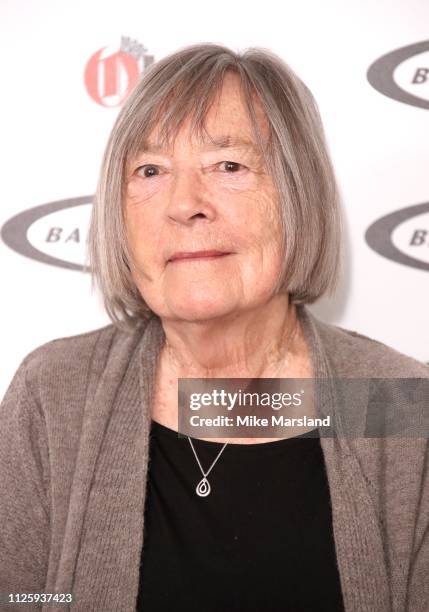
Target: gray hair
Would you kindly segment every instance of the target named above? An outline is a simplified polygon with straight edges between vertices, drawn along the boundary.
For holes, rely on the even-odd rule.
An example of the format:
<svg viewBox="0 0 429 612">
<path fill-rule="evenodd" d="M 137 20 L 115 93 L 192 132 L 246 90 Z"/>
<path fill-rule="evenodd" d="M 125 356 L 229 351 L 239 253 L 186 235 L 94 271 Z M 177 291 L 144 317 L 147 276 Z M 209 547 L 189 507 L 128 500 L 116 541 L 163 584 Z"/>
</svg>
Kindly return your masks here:
<svg viewBox="0 0 429 612">
<path fill-rule="evenodd" d="M 132 279 L 130 267 L 132 260 L 127 243 L 124 216 L 125 174 L 128 161 L 138 154 L 149 134 L 156 124 L 164 141 L 171 141 L 187 118 L 191 119 L 192 130 L 202 131 L 208 109 L 221 88 L 225 72 L 233 72 L 238 75 L 255 138 L 278 192 L 281 222 L 283 231 L 283 265 L 275 291 L 287 291 L 293 303 L 312 303 L 326 293 L 333 293 L 338 282 L 341 238 L 341 218 L 338 189 L 317 104 L 308 88 L 282 59 L 267 49 L 253 47 L 239 53 L 217 44 L 205 43 L 185 47 L 153 64 L 146 70 L 119 113 L 110 135 L 103 158 L 92 213 L 87 244 L 93 288 L 98 283 L 109 318 L 120 328 L 129 329 L 152 313 Z M 269 124 L 269 140 L 264 143 L 255 113 L 254 96 L 259 99 Z"/>
</svg>

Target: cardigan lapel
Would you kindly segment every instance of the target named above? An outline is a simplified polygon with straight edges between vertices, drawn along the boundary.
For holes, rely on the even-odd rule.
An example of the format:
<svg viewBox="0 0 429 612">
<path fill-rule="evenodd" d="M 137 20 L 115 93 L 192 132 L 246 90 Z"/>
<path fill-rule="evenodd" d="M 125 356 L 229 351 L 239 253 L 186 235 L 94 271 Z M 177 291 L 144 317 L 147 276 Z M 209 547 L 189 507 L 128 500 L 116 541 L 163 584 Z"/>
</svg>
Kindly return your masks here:
<svg viewBox="0 0 429 612">
<path fill-rule="evenodd" d="M 62 553 L 55 587 L 57 592 L 72 592 L 74 596 L 73 610 L 77 612 L 100 611 L 107 612 L 120 610 L 126 612 L 135 610 L 138 587 L 140 558 L 143 536 L 143 521 L 148 460 L 150 416 L 149 408 L 156 363 L 163 336 L 162 328 L 157 318 L 152 317 L 146 325 L 140 325 L 130 334 L 115 334 L 105 367 L 94 394 L 86 401 L 81 443 L 77 460 Z M 65 607 L 58 606 L 58 612 Z"/>
<path fill-rule="evenodd" d="M 359 382 L 362 393 L 352 392 L 353 411 L 347 403 L 347 398 L 338 393 L 338 379 L 354 378 L 354 374 L 345 363 L 341 371 L 335 370 L 321 340 L 319 330 L 320 322 L 305 307 L 299 306 L 298 312 L 310 350 L 315 372 L 315 378 L 330 379 L 333 383 L 323 385 L 320 400 L 319 412 L 321 416 L 334 414 L 336 437 L 326 437 L 321 434 L 320 441 L 324 457 L 331 498 L 333 529 L 337 560 L 346 612 L 391 612 L 391 606 L 388 577 L 381 530 L 367 484 L 358 459 L 347 436 L 347 432 L 352 432 L 352 437 L 356 437 L 356 432 L 363 432 L 365 427 L 368 395 L 366 381 Z M 354 445 L 365 444 L 368 440 L 353 439 Z M 347 392 L 347 388 L 340 384 L 341 388 Z"/>
</svg>

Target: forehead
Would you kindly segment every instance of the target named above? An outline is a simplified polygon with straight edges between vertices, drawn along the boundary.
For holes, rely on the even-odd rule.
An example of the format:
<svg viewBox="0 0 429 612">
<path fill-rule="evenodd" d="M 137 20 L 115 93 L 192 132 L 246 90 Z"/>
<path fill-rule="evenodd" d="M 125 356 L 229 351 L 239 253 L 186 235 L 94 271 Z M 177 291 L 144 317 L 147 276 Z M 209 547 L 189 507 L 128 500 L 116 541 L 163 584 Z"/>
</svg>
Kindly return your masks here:
<svg viewBox="0 0 429 612">
<path fill-rule="evenodd" d="M 159 153 L 163 152 L 168 149 L 177 147 L 178 144 L 188 141 L 195 147 L 205 151 L 209 151 L 219 149 L 228 149 L 232 148 L 241 150 L 256 154 L 260 152 L 258 146 L 254 140 L 245 136 L 226 133 L 204 133 L 193 139 L 182 130 L 182 136 L 180 132 L 171 145 L 157 140 L 156 134 L 152 134 L 145 142 L 140 152 Z"/>
<path fill-rule="evenodd" d="M 231 73 L 227 73 L 224 78 L 220 89 L 206 115 L 207 125 L 220 123 L 228 128 L 228 132 L 238 131 L 245 132 L 250 136 L 252 133 L 252 125 L 245 99 L 240 82 L 239 76 Z M 259 99 L 256 95 L 252 95 L 252 106 L 254 110 L 258 126 L 262 131 L 268 128 L 268 122 Z"/>
<path fill-rule="evenodd" d="M 253 126 L 241 87 L 238 75 L 226 73 L 221 88 L 217 93 L 205 115 L 201 129 L 191 133 L 191 117 L 187 118 L 183 123 L 174 138 L 174 144 L 178 141 L 192 141 L 193 145 L 205 150 L 221 148 L 238 148 L 245 149 L 251 152 L 260 152 Z M 159 126 L 155 125 L 151 132 L 144 139 L 142 149 L 144 151 L 158 152 L 170 148 L 160 136 Z M 265 141 L 269 136 L 269 125 L 261 104 L 257 96 L 252 96 L 252 102 L 258 131 Z"/>
</svg>

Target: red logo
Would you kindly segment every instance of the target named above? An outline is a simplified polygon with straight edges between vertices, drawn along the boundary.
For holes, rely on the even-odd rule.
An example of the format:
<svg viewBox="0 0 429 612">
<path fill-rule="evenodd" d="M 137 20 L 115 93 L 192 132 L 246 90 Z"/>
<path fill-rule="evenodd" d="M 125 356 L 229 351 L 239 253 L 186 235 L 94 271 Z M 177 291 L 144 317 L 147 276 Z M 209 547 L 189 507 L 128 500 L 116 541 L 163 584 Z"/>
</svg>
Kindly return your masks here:
<svg viewBox="0 0 429 612">
<path fill-rule="evenodd" d="M 96 103 L 105 107 L 118 107 L 123 103 L 139 80 L 140 75 L 154 60 L 153 56 L 147 54 L 147 49 L 139 43 L 126 37 L 122 37 L 120 49 L 109 53 L 108 48 L 104 47 L 96 51 L 87 62 L 84 73 L 84 81 L 86 89 L 89 95 Z"/>
</svg>

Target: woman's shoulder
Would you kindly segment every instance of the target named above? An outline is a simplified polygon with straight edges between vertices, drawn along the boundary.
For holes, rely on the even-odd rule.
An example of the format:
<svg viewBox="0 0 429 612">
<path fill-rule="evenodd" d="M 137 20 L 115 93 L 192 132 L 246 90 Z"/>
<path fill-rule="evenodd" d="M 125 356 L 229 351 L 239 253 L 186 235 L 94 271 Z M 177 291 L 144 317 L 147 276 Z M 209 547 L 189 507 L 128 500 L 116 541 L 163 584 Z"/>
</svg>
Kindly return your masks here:
<svg viewBox="0 0 429 612">
<path fill-rule="evenodd" d="M 114 353 L 131 351 L 140 337 L 144 321 L 139 321 L 134 328 L 127 331 L 112 323 L 89 331 L 74 335 L 55 338 L 31 350 L 23 359 L 20 364 L 17 372 L 25 372 L 25 378 L 30 388 L 42 387 L 45 382 L 55 386 L 56 380 L 64 386 L 81 384 L 87 374 L 91 371 L 97 371 L 101 373 L 110 356 Z"/>
<path fill-rule="evenodd" d="M 339 374 L 347 377 L 378 378 L 429 378 L 429 365 L 401 352 L 377 339 L 347 328 L 322 321 L 314 317 L 315 325 L 325 352 Z"/>
<path fill-rule="evenodd" d="M 64 363 L 70 364 L 74 362 L 81 362 L 91 358 L 92 353 L 99 342 L 104 342 L 110 344 L 118 332 L 117 328 L 112 323 L 108 325 L 75 335 L 54 338 L 32 349 L 23 359 L 22 364 L 26 366 L 27 371 L 35 370 L 44 365 L 54 365 L 58 366 Z"/>
</svg>

